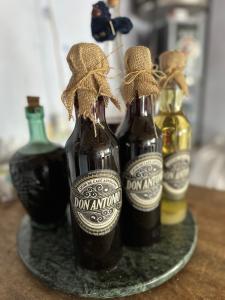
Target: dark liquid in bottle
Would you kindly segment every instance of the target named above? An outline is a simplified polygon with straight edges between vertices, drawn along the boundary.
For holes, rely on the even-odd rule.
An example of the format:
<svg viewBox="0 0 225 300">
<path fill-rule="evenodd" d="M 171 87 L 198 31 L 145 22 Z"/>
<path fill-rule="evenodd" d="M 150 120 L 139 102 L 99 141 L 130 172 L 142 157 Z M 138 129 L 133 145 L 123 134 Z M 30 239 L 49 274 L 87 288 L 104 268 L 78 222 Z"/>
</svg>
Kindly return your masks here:
<svg viewBox="0 0 225 300">
<path fill-rule="evenodd" d="M 104 109 L 105 111 L 103 99 L 97 101 L 94 113 L 99 117 L 101 124 L 96 124 L 96 135 L 95 137 L 94 125 L 89 119 L 77 118 L 76 126 L 66 145 L 67 156 L 70 172 L 71 185 L 78 176 L 87 175 L 88 172 L 97 170 L 112 170 L 119 173 L 119 152 L 116 139 L 105 122 Z M 111 231 L 106 234 L 97 236 L 86 232 L 79 225 L 73 214 L 72 203 L 71 205 L 71 216 L 73 225 L 74 245 L 75 243 L 76 255 L 78 256 L 80 264 L 86 268 L 96 270 L 113 268 L 116 264 L 121 256 L 122 249 L 121 247 L 120 228 L 118 222 Z"/>
<path fill-rule="evenodd" d="M 64 149 L 60 148 L 46 153 L 31 155 L 22 154 L 21 152 L 17 152 L 12 158 L 10 162 L 10 171 L 13 183 L 17 191 L 17 193 L 23 205 L 31 217 L 32 221 L 36 223 L 35 225 L 40 227 L 60 222 L 64 219 L 66 207 L 69 200 L 69 187 L 66 164 L 66 157 Z"/>
<path fill-rule="evenodd" d="M 121 170 L 123 175 L 129 162 L 134 160 L 139 156 L 148 153 L 155 152 L 161 154 L 162 145 L 161 132 L 153 123 L 152 115 L 153 111 L 151 99 L 148 97 L 144 97 L 135 99 L 128 107 L 128 110 L 123 123 L 119 129 L 117 136 L 119 141 L 120 151 Z M 160 234 L 160 206 L 150 211 L 142 211 L 132 206 L 124 187 L 123 192 L 122 224 L 123 238 L 124 242 L 129 246 L 147 246 L 159 240 Z M 126 185 L 123 179 L 123 187 Z"/>
</svg>

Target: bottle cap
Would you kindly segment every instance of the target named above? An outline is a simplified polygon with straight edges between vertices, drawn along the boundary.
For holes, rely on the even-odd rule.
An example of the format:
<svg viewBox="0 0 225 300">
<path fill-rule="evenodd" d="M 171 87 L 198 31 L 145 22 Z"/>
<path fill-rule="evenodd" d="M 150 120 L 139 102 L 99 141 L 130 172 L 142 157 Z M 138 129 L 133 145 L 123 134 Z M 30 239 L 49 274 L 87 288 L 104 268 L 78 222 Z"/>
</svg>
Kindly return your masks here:
<svg viewBox="0 0 225 300">
<path fill-rule="evenodd" d="M 36 119 L 43 118 L 44 116 L 44 112 L 43 108 L 40 104 L 39 99 L 40 101 L 40 98 L 36 96 L 27 96 L 27 104 L 29 104 L 25 107 L 26 117 L 29 119 Z"/>
<path fill-rule="evenodd" d="M 32 108 L 37 107 L 38 107 L 40 106 L 39 101 L 40 98 L 35 96 L 27 96 L 27 101 L 28 107 L 34 107 Z"/>
<path fill-rule="evenodd" d="M 160 64 L 160 69 L 165 73 L 166 77 L 161 80 L 160 84 L 162 88 L 167 88 L 171 86 L 172 85 L 177 84 L 180 89 L 182 90 L 185 95 L 188 95 L 188 87 L 185 76 L 184 75 L 184 70 L 186 66 L 187 61 L 187 57 L 183 52 L 175 50 L 176 51 L 167 51 L 161 54 L 159 58 Z"/>
<path fill-rule="evenodd" d="M 112 94 L 106 78 L 109 71 L 109 67 L 108 63 L 107 58 L 101 48 L 95 44 L 91 43 L 80 43 L 72 46 L 68 54 L 67 59 L 70 69 L 72 73 L 72 76 L 65 90 L 62 95 L 62 100 L 67 110 L 69 115 L 69 120 L 72 116 L 75 95 L 77 97 L 79 106 L 79 115 L 83 116 L 84 118 L 88 118 L 94 122 L 93 112 L 92 108 L 94 103 L 96 102 L 99 96 L 103 96 L 105 104 L 107 105 L 110 99 L 119 110 L 120 108 L 118 101 Z"/>
<path fill-rule="evenodd" d="M 159 85 L 157 79 L 163 75 L 159 71 L 154 69 L 152 62 L 150 50 L 149 48 L 142 46 L 136 46 L 130 48 L 126 51 L 125 58 L 125 63 L 126 75 L 123 82 L 122 87 L 122 93 L 124 98 L 126 102 L 131 103 L 138 93 L 139 97 L 143 96 L 147 96 L 154 95 L 156 100 L 159 94 Z"/>
</svg>

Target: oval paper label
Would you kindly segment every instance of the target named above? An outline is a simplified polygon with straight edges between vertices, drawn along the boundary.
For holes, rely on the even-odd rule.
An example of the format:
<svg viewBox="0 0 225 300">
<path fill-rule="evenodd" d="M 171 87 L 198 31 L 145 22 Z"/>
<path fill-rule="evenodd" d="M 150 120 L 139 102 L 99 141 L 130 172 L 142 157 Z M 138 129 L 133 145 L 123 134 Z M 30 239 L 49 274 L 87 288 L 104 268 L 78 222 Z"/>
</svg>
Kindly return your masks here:
<svg viewBox="0 0 225 300">
<path fill-rule="evenodd" d="M 164 160 L 164 167 L 163 184 L 164 192 L 170 199 L 175 200 L 181 199 L 185 194 L 187 190 L 189 184 L 190 164 L 190 153 L 188 152 L 177 152 L 177 153 L 167 156 Z"/>
<path fill-rule="evenodd" d="M 162 188 L 162 158 L 161 154 L 153 152 L 153 153 L 144 154 L 139 156 L 134 160 L 129 163 L 124 174 L 124 181 L 126 193 L 129 200 L 133 207 L 139 210 L 144 211 L 150 211 L 156 208 L 159 204 L 161 198 Z"/>
<path fill-rule="evenodd" d="M 89 234 L 98 236 L 108 234 L 116 226 L 120 213 L 122 204 L 121 185 L 120 179 L 117 173 L 111 170 L 98 170 L 94 171 L 90 171 L 85 175 L 77 177 L 72 186 L 72 190 L 71 205 L 73 214 L 77 222 L 82 229 Z"/>
</svg>

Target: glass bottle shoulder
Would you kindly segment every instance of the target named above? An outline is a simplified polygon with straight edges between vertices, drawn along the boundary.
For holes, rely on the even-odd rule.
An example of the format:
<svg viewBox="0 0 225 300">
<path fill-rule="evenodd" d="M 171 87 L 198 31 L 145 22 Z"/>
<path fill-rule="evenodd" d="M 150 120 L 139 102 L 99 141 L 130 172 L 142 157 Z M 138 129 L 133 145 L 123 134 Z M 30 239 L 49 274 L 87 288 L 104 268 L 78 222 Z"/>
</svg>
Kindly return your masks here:
<svg viewBox="0 0 225 300">
<path fill-rule="evenodd" d="M 12 156 L 10 160 L 11 163 L 15 162 L 20 162 L 24 160 L 35 160 L 36 158 L 43 157 L 49 157 L 57 155 L 58 156 L 62 155 L 62 157 L 65 153 L 65 152 L 64 148 L 59 145 L 52 143 L 47 146 L 40 143 L 32 144 L 28 144 L 22 147 L 15 152 Z"/>
<path fill-rule="evenodd" d="M 118 129 L 116 135 L 119 140 L 136 141 L 140 141 L 156 139 L 161 137 L 161 131 L 156 124 L 153 123 L 152 117 L 148 116 L 144 117 L 145 116 L 137 116 L 131 121 L 133 122 L 126 122 L 126 120 L 124 120 L 124 121 Z"/>
<path fill-rule="evenodd" d="M 191 126 L 189 121 L 182 111 L 178 111 L 180 112 L 169 113 L 165 112 L 159 112 L 159 113 L 154 119 L 157 126 L 162 130 L 166 128 L 171 127 L 175 129 L 176 131 L 185 130 L 191 130 Z"/>
<path fill-rule="evenodd" d="M 55 150 L 59 148 L 60 148 L 60 146 L 51 142 L 46 143 L 36 142 L 34 143 L 29 143 L 24 146 L 23 147 L 19 149 L 19 151 L 21 154 L 30 155 L 34 155 L 47 153 Z"/>
<path fill-rule="evenodd" d="M 37 157 L 44 156 L 54 155 L 54 153 L 58 153 L 59 155 L 62 151 L 62 155 L 65 152 L 63 148 L 59 145 L 54 143 L 49 142 L 48 144 L 40 143 L 29 143 L 23 146 L 16 151 L 12 156 L 10 160 L 11 162 L 15 161 L 14 162 L 26 159 L 33 159 Z"/>
<path fill-rule="evenodd" d="M 66 147 L 67 151 L 70 151 L 82 153 L 87 153 L 91 152 L 91 153 L 100 151 L 105 150 L 109 148 L 113 148 L 118 147 L 117 139 L 116 138 L 109 128 L 107 124 L 96 124 L 94 130 L 94 125 L 92 124 L 86 125 L 88 126 L 84 126 L 81 131 L 76 127 L 66 143 Z"/>
<path fill-rule="evenodd" d="M 119 149 L 117 141 L 113 134 L 110 130 L 107 125 L 99 124 L 95 124 L 96 134 L 94 129 L 93 124 L 85 124 L 82 129 L 75 127 L 74 131 L 68 140 L 66 144 L 66 149 L 67 159 L 69 167 L 70 173 L 70 177 L 71 183 L 78 176 L 85 174 L 91 170 L 104 169 L 109 169 L 114 170 L 120 172 L 119 161 Z"/>
</svg>

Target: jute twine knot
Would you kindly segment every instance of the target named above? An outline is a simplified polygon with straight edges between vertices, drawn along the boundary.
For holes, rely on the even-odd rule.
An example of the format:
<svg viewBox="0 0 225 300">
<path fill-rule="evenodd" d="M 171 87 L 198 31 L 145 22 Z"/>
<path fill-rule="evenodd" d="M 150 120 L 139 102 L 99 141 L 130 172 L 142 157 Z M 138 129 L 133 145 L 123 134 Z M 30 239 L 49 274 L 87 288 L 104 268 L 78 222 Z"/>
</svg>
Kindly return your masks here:
<svg viewBox="0 0 225 300">
<path fill-rule="evenodd" d="M 79 108 L 79 115 L 89 119 L 93 122 L 95 122 L 93 114 L 93 107 L 99 96 L 104 96 L 105 105 L 107 105 L 110 99 L 119 110 L 120 106 L 117 99 L 112 94 L 106 78 L 106 76 L 109 72 L 109 67 L 107 58 L 101 48 L 95 44 L 91 43 L 80 43 L 72 46 L 67 56 L 67 60 L 72 74 L 70 81 L 62 95 L 62 100 L 68 112 L 69 118 L 70 120 L 72 116 L 74 103 L 74 98 L 77 96 Z"/>
<path fill-rule="evenodd" d="M 123 82 L 122 87 L 122 93 L 124 98 L 126 102 L 131 103 L 138 93 L 138 97 L 144 96 L 155 95 L 155 100 L 159 94 L 159 88 L 158 79 L 164 77 L 163 73 L 155 68 L 153 64 L 152 65 L 151 54 L 149 48 L 142 46 L 136 46 L 130 48 L 126 51 L 125 58 L 125 65 L 126 75 Z"/>
<path fill-rule="evenodd" d="M 188 95 L 188 87 L 185 76 L 184 75 L 184 70 L 186 66 L 187 61 L 187 57 L 186 56 L 183 52 L 175 50 L 176 51 L 167 51 L 161 54 L 159 58 L 160 64 L 160 69 L 166 74 L 166 78 L 161 78 L 163 79 L 159 82 L 162 88 L 166 88 L 174 84 L 174 83 L 178 85 L 178 87 L 182 90 L 185 95 Z"/>
</svg>

